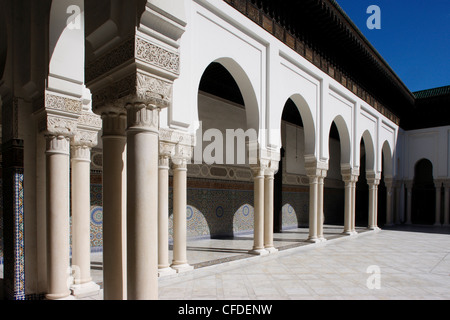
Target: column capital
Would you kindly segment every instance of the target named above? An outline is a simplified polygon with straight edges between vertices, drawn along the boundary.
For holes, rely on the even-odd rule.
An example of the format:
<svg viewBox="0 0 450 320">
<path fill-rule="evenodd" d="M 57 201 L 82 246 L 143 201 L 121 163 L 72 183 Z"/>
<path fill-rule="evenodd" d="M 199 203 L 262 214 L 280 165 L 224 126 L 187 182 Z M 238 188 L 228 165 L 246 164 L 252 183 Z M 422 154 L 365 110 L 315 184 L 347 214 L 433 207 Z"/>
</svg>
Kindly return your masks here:
<svg viewBox="0 0 450 320">
<path fill-rule="evenodd" d="M 91 162 L 91 148 L 88 146 L 77 145 L 73 145 L 71 148 L 71 156 L 73 161 Z"/>
<path fill-rule="evenodd" d="M 442 183 L 444 184 L 444 188 L 450 188 L 450 180 L 446 180 Z"/>
<path fill-rule="evenodd" d="M 320 161 L 315 160 L 317 159 L 310 160 L 306 159 L 305 166 L 306 172 L 308 177 L 317 177 L 324 178 L 327 176 L 328 168 L 328 162 Z"/>
<path fill-rule="evenodd" d="M 381 174 L 376 172 L 371 171 L 367 171 L 366 176 L 368 185 L 378 186 L 380 184 L 381 178 Z"/>
<path fill-rule="evenodd" d="M 48 90 L 46 90 L 42 101 L 43 105 L 37 113 L 38 130 L 45 135 L 53 135 L 58 136 L 73 137 L 76 133 L 79 118 L 82 114 L 83 110 L 83 105 L 82 100 L 74 97 L 58 94 Z"/>
<path fill-rule="evenodd" d="M 47 154 L 58 154 L 70 156 L 70 138 L 62 135 L 46 135 L 47 148 L 46 151 Z"/>
<path fill-rule="evenodd" d="M 341 172 L 342 178 L 345 183 L 355 183 L 357 182 L 359 178 L 360 172 L 359 168 L 354 168 L 348 167 L 346 168 L 341 168 Z"/>
<path fill-rule="evenodd" d="M 131 102 L 126 104 L 127 116 L 127 131 L 144 131 L 156 133 L 159 133 L 159 117 L 160 109 L 151 104 L 139 103 L 135 103 Z"/>
<path fill-rule="evenodd" d="M 254 177 L 255 178 L 260 177 L 264 177 L 266 170 L 269 169 L 270 165 L 270 160 L 266 159 L 260 159 L 262 158 L 258 159 L 257 164 L 254 164 L 250 165 L 250 168 Z"/>
<path fill-rule="evenodd" d="M 101 116 L 103 124 L 103 138 L 108 137 L 120 137 L 125 138 L 126 134 L 127 120 L 127 116 L 125 108 L 119 108 L 111 105 L 107 108 L 103 108 L 101 112 Z"/>
</svg>

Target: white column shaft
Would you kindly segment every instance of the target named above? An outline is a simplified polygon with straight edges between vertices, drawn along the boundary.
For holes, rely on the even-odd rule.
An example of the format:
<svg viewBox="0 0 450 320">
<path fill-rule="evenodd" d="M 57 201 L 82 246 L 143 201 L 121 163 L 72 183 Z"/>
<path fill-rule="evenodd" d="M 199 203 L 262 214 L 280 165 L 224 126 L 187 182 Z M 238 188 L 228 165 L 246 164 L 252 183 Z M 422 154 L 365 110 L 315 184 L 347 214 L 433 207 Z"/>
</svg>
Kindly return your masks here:
<svg viewBox="0 0 450 320">
<path fill-rule="evenodd" d="M 187 254 L 187 218 L 186 214 L 187 202 L 187 171 L 185 163 L 179 164 L 174 163 L 173 170 L 173 257 L 172 268 L 177 269 L 183 269 L 188 265 Z"/>
<path fill-rule="evenodd" d="M 264 193 L 265 193 L 264 200 L 264 245 L 265 249 L 271 252 L 275 251 L 273 240 L 274 208 L 273 198 L 274 196 L 274 176 L 271 172 L 271 174 L 265 176 Z"/>
<path fill-rule="evenodd" d="M 90 196 L 90 147 L 72 147 L 72 225 L 72 268 L 74 272 L 74 284 L 83 284 L 91 282 L 90 261 Z"/>
<path fill-rule="evenodd" d="M 319 176 L 318 181 L 318 186 L 317 207 L 317 237 L 320 241 L 324 241 L 325 239 L 323 235 L 324 215 L 323 205 L 324 203 L 324 178 L 323 176 Z"/>
<path fill-rule="evenodd" d="M 350 235 L 352 231 L 352 182 L 348 180 L 346 181 L 345 182 L 345 200 L 344 211 L 345 209 L 344 218 L 344 233 Z"/>
<path fill-rule="evenodd" d="M 309 211 L 309 236 L 308 240 L 314 242 L 318 240 L 317 233 L 317 226 L 318 204 L 318 177 L 316 176 L 311 176 L 309 177 L 310 181 L 310 188 Z"/>
<path fill-rule="evenodd" d="M 109 114 L 103 116 L 103 199 L 103 291 L 105 300 L 121 300 L 126 299 L 126 246 L 125 242 L 126 210 L 126 138 L 125 134 L 126 122 L 126 114 Z"/>
<path fill-rule="evenodd" d="M 128 115 L 127 144 L 127 300 L 158 300 L 158 250 L 157 246 L 158 236 L 158 186 L 159 136 L 157 126 L 159 115 L 159 110 L 139 104 L 127 105 Z"/>
<path fill-rule="evenodd" d="M 159 206 L 158 211 L 158 269 L 166 269 L 170 267 L 169 258 L 169 197 L 169 161 L 168 157 L 160 157 L 159 176 L 158 182 L 159 184 L 158 202 Z"/>
<path fill-rule="evenodd" d="M 47 159 L 46 161 L 47 183 L 47 274 L 48 284 L 46 298 L 50 300 L 60 299 L 68 297 L 70 293 L 68 281 L 70 274 L 69 237 L 70 233 L 69 218 L 69 179 L 70 143 L 69 138 L 53 136 L 47 137 Z"/>
<path fill-rule="evenodd" d="M 264 169 L 260 168 L 254 170 L 254 243 L 253 248 L 251 252 L 257 254 L 261 254 L 268 253 L 264 249 L 264 179 Z"/>
</svg>

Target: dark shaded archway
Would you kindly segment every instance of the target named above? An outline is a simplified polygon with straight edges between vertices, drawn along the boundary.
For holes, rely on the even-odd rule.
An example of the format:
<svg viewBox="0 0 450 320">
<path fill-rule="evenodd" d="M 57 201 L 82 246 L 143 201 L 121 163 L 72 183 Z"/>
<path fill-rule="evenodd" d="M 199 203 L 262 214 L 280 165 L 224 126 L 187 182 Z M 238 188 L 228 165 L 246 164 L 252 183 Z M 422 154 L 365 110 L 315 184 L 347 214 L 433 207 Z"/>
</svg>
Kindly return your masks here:
<svg viewBox="0 0 450 320">
<path fill-rule="evenodd" d="M 435 218 L 436 200 L 435 202 L 436 192 L 433 176 L 433 164 L 427 159 L 422 159 L 416 163 L 415 168 L 414 181 L 412 193 L 412 207 L 411 216 L 413 224 L 425 224 L 430 225 L 434 223 Z"/>
</svg>

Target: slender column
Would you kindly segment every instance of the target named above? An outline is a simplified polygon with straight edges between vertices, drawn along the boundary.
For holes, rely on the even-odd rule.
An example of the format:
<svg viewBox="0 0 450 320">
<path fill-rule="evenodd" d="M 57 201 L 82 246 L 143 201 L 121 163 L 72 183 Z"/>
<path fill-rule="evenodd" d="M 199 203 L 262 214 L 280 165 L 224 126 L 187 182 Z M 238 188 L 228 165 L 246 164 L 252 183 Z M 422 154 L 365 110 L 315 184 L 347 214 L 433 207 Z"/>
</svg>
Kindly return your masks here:
<svg viewBox="0 0 450 320">
<path fill-rule="evenodd" d="M 444 204 L 444 226 L 446 227 L 450 226 L 450 181 L 448 181 L 444 183 L 445 190 L 444 197 L 445 195 Z"/>
<path fill-rule="evenodd" d="M 308 242 L 318 242 L 317 229 L 317 223 L 318 201 L 318 176 L 309 175 L 310 188 L 309 211 L 309 235 Z"/>
<path fill-rule="evenodd" d="M 323 205 L 324 201 L 324 179 L 326 175 L 326 171 L 325 170 L 321 170 L 321 172 L 318 178 L 318 186 L 317 195 L 318 193 L 317 199 L 318 203 L 317 204 L 317 237 L 321 242 L 325 242 L 326 240 L 323 235 L 324 215 Z"/>
<path fill-rule="evenodd" d="M 356 187 L 356 183 L 358 179 L 358 175 L 354 169 L 344 169 L 342 172 L 342 177 L 345 184 L 345 204 L 344 211 L 345 209 L 344 218 L 344 234 L 349 235 L 356 235 L 355 226 L 355 207 Z"/>
<path fill-rule="evenodd" d="M 359 175 L 355 175 L 351 187 L 351 195 L 352 193 L 351 200 L 351 206 L 352 210 L 351 219 L 351 234 L 353 235 L 357 235 L 355 223 L 356 223 L 356 184 L 358 180 Z"/>
<path fill-rule="evenodd" d="M 171 153 L 161 153 L 159 157 L 159 175 L 158 182 L 159 184 L 158 201 L 158 272 L 159 276 L 163 276 L 176 273 L 174 269 L 170 268 L 169 257 L 169 206 L 169 168 Z"/>
<path fill-rule="evenodd" d="M 435 218 L 435 226 L 441 226 L 441 191 L 442 181 L 440 180 L 435 180 L 436 195 L 436 199 Z"/>
<path fill-rule="evenodd" d="M 76 145 L 72 147 L 72 190 L 71 194 L 72 198 L 72 267 L 74 279 L 74 284 L 71 288 L 73 295 L 80 297 L 86 295 L 92 294 L 99 291 L 100 287 L 96 284 L 92 282 L 90 267 L 91 262 L 90 257 L 90 182 L 90 162 L 91 149 L 87 146 Z"/>
<path fill-rule="evenodd" d="M 265 192 L 264 199 L 264 246 L 266 250 L 270 253 L 274 253 L 279 251 L 274 247 L 273 240 L 273 233 L 274 227 L 273 229 L 274 217 L 274 205 L 273 201 L 274 197 L 274 171 L 270 169 L 266 171 L 264 187 L 264 194 Z"/>
<path fill-rule="evenodd" d="M 353 217 L 352 210 L 353 206 L 352 205 L 352 189 L 353 183 L 351 179 L 347 177 L 344 177 L 345 187 L 345 204 L 344 211 L 345 209 L 344 220 L 344 231 L 343 233 L 347 235 L 352 235 L 352 215 Z"/>
<path fill-rule="evenodd" d="M 369 229 L 374 230 L 375 230 L 379 229 L 377 225 L 377 217 L 378 187 L 380 181 L 379 179 L 373 178 L 372 179 L 368 178 L 369 190 Z"/>
<path fill-rule="evenodd" d="M 265 255 L 269 253 L 264 247 L 264 182 L 264 176 L 265 166 L 261 165 L 258 167 L 254 167 L 252 168 L 254 180 L 254 242 L 253 249 L 249 252 L 255 255 Z"/>
<path fill-rule="evenodd" d="M 68 278 L 70 274 L 69 239 L 70 230 L 69 221 L 69 172 L 70 150 L 70 139 L 65 136 L 47 135 L 46 165 L 47 180 L 47 259 L 48 285 L 46 297 L 49 300 L 63 299 L 68 297 L 70 294 L 68 283 Z"/>
<path fill-rule="evenodd" d="M 386 225 L 388 226 L 392 226 L 394 221 L 393 216 L 393 194 L 394 196 L 393 180 L 391 179 L 385 179 L 386 189 L 386 196 L 387 194 L 386 201 Z"/>
<path fill-rule="evenodd" d="M 126 106 L 128 112 L 127 145 L 127 300 L 154 300 L 158 298 L 158 259 L 157 246 L 158 236 L 157 232 L 158 200 L 158 169 L 159 147 L 159 109 L 147 104 L 133 103 Z"/>
<path fill-rule="evenodd" d="M 187 199 L 187 158 L 176 156 L 173 159 L 173 261 L 171 267 L 179 273 L 191 270 L 194 268 L 188 264 L 187 253 L 187 226 L 186 222 L 187 216 L 186 217 Z"/>
<path fill-rule="evenodd" d="M 124 109 L 117 108 L 103 113 L 102 117 L 103 121 L 103 219 L 103 274 L 104 300 L 122 300 L 126 299 L 126 267 L 125 263 L 126 251 L 126 246 L 124 242 L 125 237 L 126 197 L 126 137 L 125 132 L 127 121 L 127 117 Z"/>
<path fill-rule="evenodd" d="M 413 181 L 406 181 L 405 183 L 407 196 L 406 215 L 406 224 L 412 224 L 412 197 Z"/>
</svg>

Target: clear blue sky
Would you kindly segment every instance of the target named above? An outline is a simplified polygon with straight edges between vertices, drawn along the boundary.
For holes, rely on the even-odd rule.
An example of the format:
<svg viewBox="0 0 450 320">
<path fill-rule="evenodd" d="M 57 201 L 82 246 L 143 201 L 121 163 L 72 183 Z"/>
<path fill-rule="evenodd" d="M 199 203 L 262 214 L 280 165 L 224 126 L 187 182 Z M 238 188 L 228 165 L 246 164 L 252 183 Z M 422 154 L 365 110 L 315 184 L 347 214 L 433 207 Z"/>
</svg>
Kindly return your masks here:
<svg viewBox="0 0 450 320">
<path fill-rule="evenodd" d="M 383 57 L 400 78 L 412 92 L 443 86 L 450 85 L 450 0 L 336 0 L 360 30 Z M 365 13 L 370 5 L 377 5 L 381 10 L 381 30 L 367 28 L 367 21 L 372 14 Z"/>
</svg>

